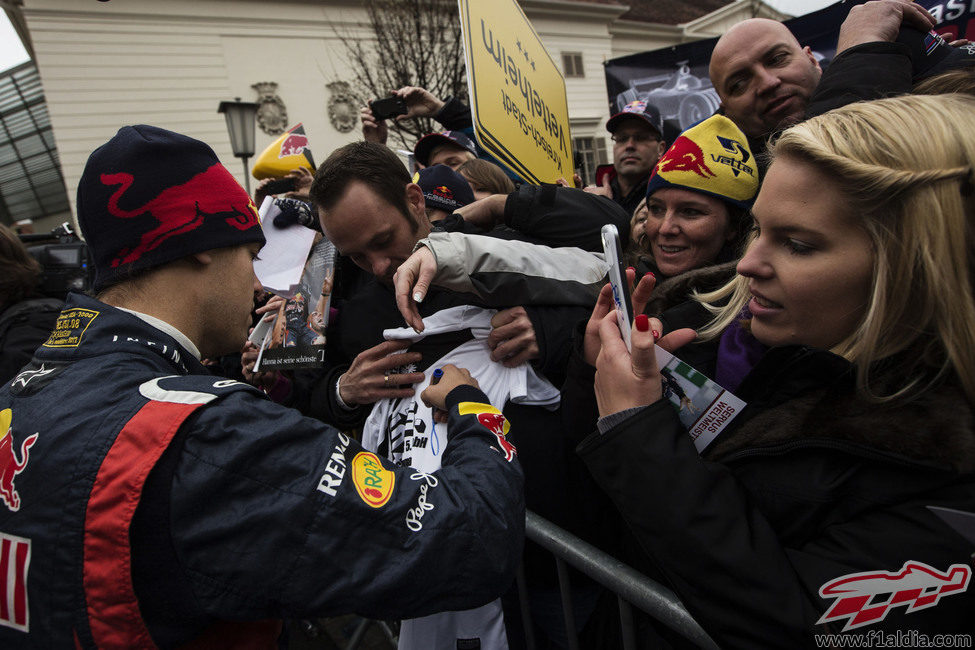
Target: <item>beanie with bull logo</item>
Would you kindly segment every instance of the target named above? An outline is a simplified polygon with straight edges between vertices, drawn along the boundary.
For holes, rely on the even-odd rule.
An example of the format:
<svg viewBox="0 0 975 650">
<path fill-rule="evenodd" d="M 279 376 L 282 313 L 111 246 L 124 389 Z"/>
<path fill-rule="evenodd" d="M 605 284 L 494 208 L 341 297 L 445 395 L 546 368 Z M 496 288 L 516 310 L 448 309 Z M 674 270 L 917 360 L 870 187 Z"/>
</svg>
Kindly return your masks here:
<svg viewBox="0 0 975 650">
<path fill-rule="evenodd" d="M 690 190 L 710 195 L 736 206 L 749 208 L 759 188 L 759 173 L 745 135 L 730 119 L 722 115 L 714 115 L 685 130 L 659 160 L 648 183 L 647 198 L 660 189 L 670 187 Z"/>
<path fill-rule="evenodd" d="M 222 164 L 208 145 L 187 136 L 152 126 L 123 126 L 111 140 L 94 151 L 89 158 L 78 186 L 77 207 L 79 224 L 92 255 L 96 273 L 94 289 L 100 291 L 138 272 L 159 266 L 194 253 L 256 242 L 263 245 L 264 238 L 255 206 L 246 192 Z"/>
</svg>

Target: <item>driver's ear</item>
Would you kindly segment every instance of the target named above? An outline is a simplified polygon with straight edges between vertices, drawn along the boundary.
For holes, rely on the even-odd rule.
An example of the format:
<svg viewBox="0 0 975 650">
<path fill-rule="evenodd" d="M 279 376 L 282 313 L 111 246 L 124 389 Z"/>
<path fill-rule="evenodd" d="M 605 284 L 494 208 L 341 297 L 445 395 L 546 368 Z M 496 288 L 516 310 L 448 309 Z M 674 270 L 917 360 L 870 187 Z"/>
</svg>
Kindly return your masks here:
<svg viewBox="0 0 975 650">
<path fill-rule="evenodd" d="M 210 250 L 201 252 L 194 253 L 189 256 L 196 262 L 201 265 L 205 266 L 213 263 L 213 256 Z"/>
<path fill-rule="evenodd" d="M 406 186 L 406 200 L 409 207 L 414 218 L 421 218 L 425 217 L 425 211 L 426 207 L 422 189 L 415 183 L 411 183 Z"/>
</svg>

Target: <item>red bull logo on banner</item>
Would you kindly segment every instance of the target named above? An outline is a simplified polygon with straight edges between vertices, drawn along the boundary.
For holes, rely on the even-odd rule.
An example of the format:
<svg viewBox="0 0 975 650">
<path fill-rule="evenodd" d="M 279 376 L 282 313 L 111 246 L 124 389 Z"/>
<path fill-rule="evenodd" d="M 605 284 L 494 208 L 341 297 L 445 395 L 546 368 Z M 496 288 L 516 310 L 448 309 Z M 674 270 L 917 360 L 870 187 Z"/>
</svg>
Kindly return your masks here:
<svg viewBox="0 0 975 650">
<path fill-rule="evenodd" d="M 677 139 L 673 145 L 659 162 L 657 172 L 663 175 L 669 172 L 690 172 L 705 178 L 717 176 L 707 165 L 705 155 L 701 148 L 689 138 L 682 136 Z"/>
<path fill-rule="evenodd" d="M 510 424 L 499 410 L 489 404 L 464 402 L 458 405 L 460 415 L 476 415 L 478 422 L 494 434 L 500 447 L 499 451 L 504 455 L 506 461 L 511 461 L 517 453 L 515 446 L 507 440 L 506 436 L 510 428 Z"/>
<path fill-rule="evenodd" d="M 390 500 L 395 483 L 395 474 L 391 471 L 384 468 L 376 455 L 369 452 L 360 452 L 353 459 L 351 464 L 352 474 L 352 480 L 356 490 L 365 503 L 374 508 L 379 508 L 383 506 Z"/>
<path fill-rule="evenodd" d="M 205 171 L 196 175 L 181 185 L 167 187 L 153 199 L 136 208 L 127 210 L 119 206 L 119 200 L 135 181 L 130 173 L 101 174 L 100 181 L 107 186 L 120 185 L 109 199 L 107 209 L 110 214 L 121 219 L 128 219 L 148 214 L 159 222 L 158 226 L 142 235 L 138 244 L 131 248 L 122 250 L 112 262 L 112 268 L 136 261 L 143 255 L 153 250 L 170 238 L 190 232 L 201 226 L 206 218 L 223 218 L 227 224 L 242 230 L 246 230 L 259 224 L 257 210 L 249 197 L 246 205 L 231 205 L 224 189 L 230 184 L 239 188 L 235 179 L 221 164 L 215 164 Z"/>
<path fill-rule="evenodd" d="M 28 452 L 30 447 L 35 443 L 38 437 L 37 433 L 30 436 L 23 441 L 20 451 L 21 460 L 17 460 L 13 446 L 12 423 L 12 410 L 8 408 L 0 412 L 0 429 L 3 433 L 0 437 L 0 497 L 10 511 L 15 512 L 19 510 L 21 503 L 20 497 L 14 485 L 14 478 L 27 467 L 29 457 Z"/>
<path fill-rule="evenodd" d="M 843 632 L 882 621 L 894 607 L 906 606 L 906 614 L 937 605 L 942 597 L 963 593 L 967 588 L 971 575 L 971 568 L 962 564 L 952 565 L 945 574 L 921 562 L 907 561 L 899 572 L 877 571 L 849 574 L 824 584 L 818 592 L 823 599 L 833 598 L 837 599 L 826 613 L 818 620 L 817 624 L 847 619 Z"/>
</svg>

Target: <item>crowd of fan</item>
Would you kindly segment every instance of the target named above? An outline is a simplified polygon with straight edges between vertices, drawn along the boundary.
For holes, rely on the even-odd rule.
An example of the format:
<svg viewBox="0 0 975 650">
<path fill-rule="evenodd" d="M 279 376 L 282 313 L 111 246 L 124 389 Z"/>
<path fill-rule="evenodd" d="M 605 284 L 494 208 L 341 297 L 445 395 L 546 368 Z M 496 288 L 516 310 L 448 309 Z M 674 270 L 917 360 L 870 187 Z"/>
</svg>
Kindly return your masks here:
<svg viewBox="0 0 975 650">
<path fill-rule="evenodd" d="M 936 40 L 932 16 L 906 0 L 876 0 L 854 7 L 840 29 L 836 55 L 826 69 L 780 22 L 754 18 L 733 26 L 716 42 L 709 69 L 722 109 L 668 141 L 658 109 L 638 100 L 609 118 L 614 170 L 597 184 L 576 189 L 582 179 L 539 186 L 521 183 L 476 145 L 468 106 L 412 86 L 393 91 L 409 109 L 395 120 L 434 117 L 445 129 L 416 141 L 413 171 L 385 144 L 389 126 L 362 108 L 363 140 L 336 149 L 314 172 L 294 171 L 296 197 L 318 211 L 320 233 L 338 249 L 324 369 L 253 372 L 259 349 L 237 330 L 191 315 L 214 297 L 186 283 L 234 282 L 216 252 L 260 244 L 214 233 L 209 246 L 149 244 L 176 252 L 120 272 L 133 248 L 97 219 L 120 209 L 115 186 L 103 187 L 113 159 L 151 161 L 138 137 L 193 148 L 173 133 L 123 132 L 93 155 L 79 189 L 78 215 L 101 276 L 94 297 L 67 306 L 97 312 L 111 305 L 165 321 L 167 339 L 221 374 L 259 388 L 267 397 L 243 389 L 190 417 L 151 474 L 130 531 L 134 592 L 152 642 L 169 647 L 211 633 L 213 622 L 325 616 L 347 611 L 401 620 L 400 645 L 407 648 L 524 647 L 525 632 L 513 579 L 521 561 L 537 647 L 568 647 L 551 556 L 523 540 L 522 513 L 526 507 L 668 586 L 721 648 L 808 647 L 818 633 L 845 630 L 869 606 L 884 605 L 869 629 L 971 634 L 975 592 L 946 593 L 924 610 L 895 599 L 838 611 L 824 585 L 852 574 L 902 571 L 912 561 L 946 577 L 958 564 L 968 569 L 974 547 L 928 509 L 928 505 L 975 512 L 975 58 L 968 42 Z M 41 348 L 28 368 L 17 374 L 50 328 L 6 312 L 28 298 L 37 269 L 11 233 L 0 227 L 4 269 L 0 323 L 5 383 L 0 408 L 31 411 L 77 389 L 35 375 L 66 362 Z M 715 441 L 699 452 L 667 397 L 675 387 L 656 365 L 657 345 L 749 404 Z M 616 596 L 580 575 L 572 575 L 575 621 L 584 647 L 618 647 Z M 603 258 L 601 228 L 616 225 L 624 245 L 635 318 L 630 342 L 622 340 Z M 360 442 L 404 492 L 379 507 L 351 491 L 342 502 L 323 502 L 323 494 L 348 485 Z M 49 627 L 32 616 L 33 629 L 93 646 L 100 641 L 90 599 L 87 619 L 64 604 L 48 604 Z M 253 539 L 240 522 L 183 534 L 203 518 L 193 504 L 232 508 L 279 543 L 244 549 Z M 17 481 L 23 508 L 0 508 L 0 531 L 19 535 L 17 512 L 30 513 L 27 474 L 43 462 L 42 428 L 27 470 Z M 424 454 L 423 408 L 448 429 L 442 460 Z M 681 647 L 686 642 L 649 619 L 638 618 L 643 647 Z M 280 307 L 256 286 L 251 325 Z M 257 501 L 269 484 L 298 503 L 251 503 L 247 481 Z M 257 444 L 207 439 L 205 428 L 225 428 Z M 492 453 L 515 463 L 486 461 L 470 449 L 485 442 Z M 494 427 L 478 434 L 485 413 L 504 416 Z M 229 305 L 205 313 L 228 319 L 236 313 Z M 233 473 L 232 489 L 207 473 Z M 265 464 L 287 463 L 287 481 Z"/>
</svg>

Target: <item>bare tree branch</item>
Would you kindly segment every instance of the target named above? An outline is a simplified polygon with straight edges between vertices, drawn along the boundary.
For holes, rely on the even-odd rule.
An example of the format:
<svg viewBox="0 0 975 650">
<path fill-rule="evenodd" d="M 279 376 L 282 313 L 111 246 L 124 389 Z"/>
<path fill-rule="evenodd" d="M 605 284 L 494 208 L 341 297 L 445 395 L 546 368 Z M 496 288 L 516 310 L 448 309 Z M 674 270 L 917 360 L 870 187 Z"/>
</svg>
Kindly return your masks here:
<svg viewBox="0 0 975 650">
<path fill-rule="evenodd" d="M 466 73 L 457 4 L 448 0 L 362 0 L 371 36 L 367 41 L 348 33 L 335 33 L 345 49 L 345 59 L 356 78 L 350 84 L 358 100 L 365 104 L 369 99 L 385 97 L 393 90 L 410 85 L 423 87 L 442 99 L 451 96 L 467 97 Z M 420 136 L 438 130 L 438 125 L 429 117 L 399 122 L 389 121 L 391 134 L 403 148 L 410 149 Z"/>
</svg>

